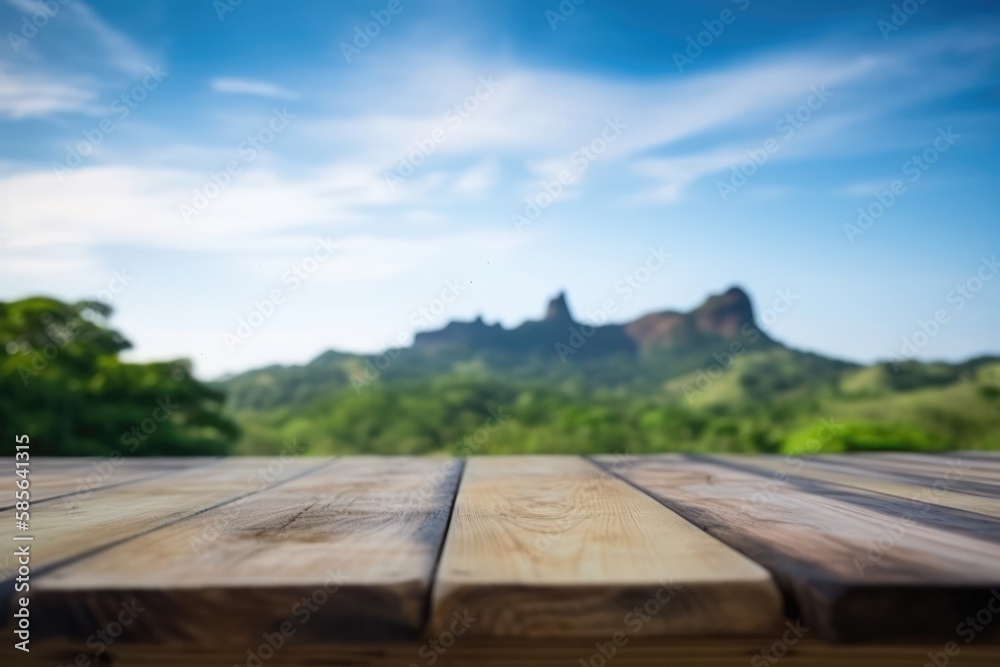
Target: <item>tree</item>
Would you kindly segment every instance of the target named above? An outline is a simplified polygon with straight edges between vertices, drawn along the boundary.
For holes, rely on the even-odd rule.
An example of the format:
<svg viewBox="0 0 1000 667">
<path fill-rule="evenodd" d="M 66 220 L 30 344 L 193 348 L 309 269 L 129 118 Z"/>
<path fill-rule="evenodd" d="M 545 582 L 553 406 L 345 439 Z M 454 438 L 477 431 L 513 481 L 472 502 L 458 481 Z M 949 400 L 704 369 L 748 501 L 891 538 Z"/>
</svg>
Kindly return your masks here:
<svg viewBox="0 0 1000 667">
<path fill-rule="evenodd" d="M 19 433 L 30 436 L 33 453 L 41 455 L 214 455 L 227 453 L 240 433 L 234 423 L 221 414 L 224 395 L 192 378 L 189 363 L 183 360 L 145 364 L 123 363 L 118 356 L 132 344 L 107 324 L 112 311 L 108 305 L 88 300 L 69 305 L 50 298 L 38 297 L 0 304 L 0 434 L 10 444 Z"/>
</svg>

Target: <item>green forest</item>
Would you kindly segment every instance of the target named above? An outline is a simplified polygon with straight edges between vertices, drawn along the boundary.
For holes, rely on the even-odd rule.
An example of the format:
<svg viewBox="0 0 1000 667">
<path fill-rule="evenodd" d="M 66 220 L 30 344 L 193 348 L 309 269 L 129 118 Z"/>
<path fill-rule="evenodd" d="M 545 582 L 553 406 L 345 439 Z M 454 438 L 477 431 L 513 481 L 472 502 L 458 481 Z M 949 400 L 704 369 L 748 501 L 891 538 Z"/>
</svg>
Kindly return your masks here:
<svg viewBox="0 0 1000 667">
<path fill-rule="evenodd" d="M 0 408 L 4 438 L 11 443 L 17 433 L 30 434 L 35 453 L 51 455 L 126 455 L 315 454 L 447 454 L 717 452 L 810 453 L 891 450 L 1000 449 L 1000 359 L 986 356 L 958 364 L 901 362 L 862 366 L 793 350 L 762 335 L 735 348 L 732 335 L 687 336 L 682 344 L 657 344 L 631 350 L 616 343 L 601 351 L 598 336 L 574 358 L 563 361 L 556 352 L 566 321 L 537 322 L 516 344 L 418 338 L 413 347 L 386 355 L 364 356 L 327 352 L 304 366 L 271 366 L 208 384 L 193 377 L 188 362 L 124 363 L 119 354 L 131 344 L 110 326 L 111 308 L 98 302 L 64 303 L 44 297 L 0 304 Z"/>
<path fill-rule="evenodd" d="M 109 326 L 110 306 L 94 301 L 66 304 L 50 298 L 33 298 L 0 304 L 0 340 L 3 348 L 0 363 L 0 428 L 5 442 L 14 442 L 15 435 L 26 434 L 31 438 L 32 452 L 39 455 L 91 456 L 102 455 L 220 455 L 232 452 L 240 432 L 235 422 L 224 414 L 225 393 L 192 378 L 188 362 L 180 361 L 145 364 L 124 363 L 118 356 L 132 344 Z"/>
</svg>

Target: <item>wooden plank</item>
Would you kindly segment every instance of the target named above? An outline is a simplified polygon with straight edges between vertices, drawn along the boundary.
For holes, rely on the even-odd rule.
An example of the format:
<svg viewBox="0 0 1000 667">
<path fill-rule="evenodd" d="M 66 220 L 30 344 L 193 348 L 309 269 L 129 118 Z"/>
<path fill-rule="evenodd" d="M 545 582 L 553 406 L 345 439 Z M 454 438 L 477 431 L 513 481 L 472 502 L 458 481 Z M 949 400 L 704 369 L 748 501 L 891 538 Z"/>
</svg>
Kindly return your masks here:
<svg viewBox="0 0 1000 667">
<path fill-rule="evenodd" d="M 136 458 L 81 458 L 61 459 L 53 457 L 34 457 L 29 460 L 28 474 L 31 505 L 73 495 L 86 494 L 98 490 L 158 477 L 182 470 L 219 462 L 218 457 Z M 0 488 L 4 495 L 0 501 L 0 511 L 11 509 L 13 505 L 15 482 L 21 478 L 15 475 L 15 470 L 12 465 L 9 470 L 3 472 L 3 479 Z"/>
<path fill-rule="evenodd" d="M 1000 498 L 1000 473 L 992 474 L 984 472 L 975 463 L 962 458 L 954 458 L 926 463 L 896 459 L 887 459 L 871 456 L 836 455 L 836 456 L 825 455 L 810 458 L 816 465 L 849 473 L 899 481 L 933 488 L 945 485 L 949 490 L 991 498 Z"/>
<path fill-rule="evenodd" d="M 447 632 L 456 618 L 474 617 L 478 620 L 462 632 L 471 637 L 609 637 L 616 632 L 631 633 L 637 622 L 644 636 L 718 636 L 765 633 L 780 625 L 780 596 L 766 571 L 649 498 L 585 460 L 575 457 L 543 456 L 508 457 L 473 457 L 467 462 L 440 565 L 433 597 L 432 632 Z M 637 621 L 645 608 L 648 620 Z"/>
<path fill-rule="evenodd" d="M 936 477 L 953 468 L 961 469 L 964 474 L 975 480 L 1000 485 L 1000 460 L 985 459 L 956 455 L 927 455 L 894 453 L 890 454 L 878 453 L 860 456 L 848 455 L 828 455 L 821 458 L 864 466 L 873 466 Z"/>
<path fill-rule="evenodd" d="M 130 629 L 130 640 L 214 644 L 260 636 L 287 623 L 300 640 L 330 641 L 337 638 L 382 640 L 415 637 L 421 630 L 428 602 L 430 586 L 458 482 L 461 461 L 450 459 L 399 457 L 354 457 L 340 459 L 332 466 L 225 506 L 179 521 L 53 571 L 34 582 L 32 606 L 38 616 L 39 632 L 47 636 L 85 637 L 110 619 L 123 603 L 135 598 L 144 610 L 141 623 Z"/>
<path fill-rule="evenodd" d="M 33 537 L 31 566 L 34 573 L 53 564 L 88 553 L 215 506 L 258 491 L 329 463 L 321 459 L 295 459 L 280 463 L 278 459 L 248 457 L 237 459 L 228 459 L 218 464 L 182 471 L 169 476 L 103 490 L 86 496 L 69 496 L 67 502 L 44 503 L 32 508 L 29 529 L 22 532 L 15 529 L 14 510 L 0 511 L 0 541 L 10 545 L 15 535 Z M 7 580 L 11 575 L 12 558 L 7 554 L 0 568 L 0 577 Z"/>
<path fill-rule="evenodd" d="M 1000 470 L 1000 458 L 984 457 L 973 455 L 968 455 L 958 452 L 949 452 L 937 454 L 926 454 L 891 452 L 876 452 L 859 455 L 832 455 L 831 458 L 841 458 L 862 461 L 872 461 L 890 463 L 907 464 L 924 468 L 934 471 L 943 469 L 953 465 L 956 460 L 963 462 L 970 472 L 991 477 L 995 477 Z"/>
<path fill-rule="evenodd" d="M 939 486 L 917 484 L 910 482 L 898 481 L 890 476 L 874 474 L 863 469 L 849 471 L 820 465 L 814 459 L 806 458 L 759 456 L 714 456 L 710 457 L 768 474 L 774 473 L 873 492 L 916 502 L 928 503 L 942 507 L 981 514 L 994 518 L 1000 518 L 1000 499 L 967 494 L 954 491 L 949 488 L 951 478 L 942 474 Z M 986 527 L 995 527 L 995 534 L 1000 540 L 1000 522 L 985 522 Z M 951 475 L 960 475 L 962 471 L 956 470 Z"/>
<path fill-rule="evenodd" d="M 1000 647 L 957 641 L 958 656 L 945 655 L 943 645 L 924 642 L 912 645 L 829 645 L 807 636 L 789 645 L 779 635 L 771 638 L 743 639 L 634 639 L 623 646 L 613 646 L 613 657 L 607 660 L 592 640 L 518 640 L 486 641 L 458 638 L 449 649 L 437 642 L 435 651 L 427 641 L 382 643 L 309 644 L 294 636 L 260 664 L 270 667 L 317 667 L 323 665 L 359 667 L 404 667 L 408 665 L 432 665 L 438 667 L 573 667 L 603 665 L 610 667 L 742 667 L 779 664 L 783 667 L 918 667 L 948 658 L 948 665 L 956 667 L 996 667 L 1000 662 Z M 80 644 L 32 643 L 32 653 L 26 655 L 4 646 L 0 648 L 1 664 L 48 667 L 73 665 L 77 656 L 83 654 L 93 664 L 121 665 L 125 667 L 215 667 L 248 664 L 248 651 L 259 656 L 262 638 L 247 638 L 241 646 L 200 647 L 185 645 L 155 645 L 114 642 L 98 661 Z"/>
<path fill-rule="evenodd" d="M 1000 462 L 1000 451 L 996 450 L 956 450 L 953 453 L 966 458 L 977 459 Z"/>
<path fill-rule="evenodd" d="M 982 451 L 977 452 L 965 451 L 952 451 L 936 453 L 899 452 L 875 452 L 863 455 L 865 459 L 869 457 L 878 459 L 908 461 L 921 464 L 938 465 L 949 462 L 956 458 L 966 460 L 971 464 L 996 471 L 1000 469 L 1000 452 Z"/>
<path fill-rule="evenodd" d="M 877 641 L 953 639 L 957 626 L 988 603 L 1000 581 L 1000 549 L 996 541 L 968 536 L 925 523 L 925 506 L 853 489 L 817 485 L 812 493 L 802 484 L 792 484 L 777 475 L 760 475 L 738 470 L 720 463 L 669 455 L 635 457 L 618 473 L 705 530 L 768 567 L 793 601 L 806 624 L 816 628 L 818 637 L 836 641 Z M 1000 624 L 992 624 L 976 636 L 977 641 L 1000 640 Z"/>
</svg>

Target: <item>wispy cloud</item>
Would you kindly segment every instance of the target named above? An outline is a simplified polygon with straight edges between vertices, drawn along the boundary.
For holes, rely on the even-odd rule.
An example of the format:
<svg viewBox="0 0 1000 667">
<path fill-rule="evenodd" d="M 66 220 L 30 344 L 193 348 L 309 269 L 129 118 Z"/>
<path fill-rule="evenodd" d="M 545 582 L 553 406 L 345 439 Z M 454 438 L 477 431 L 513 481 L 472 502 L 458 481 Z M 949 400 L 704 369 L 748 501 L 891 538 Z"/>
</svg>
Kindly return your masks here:
<svg viewBox="0 0 1000 667">
<path fill-rule="evenodd" d="M 67 7 L 74 14 L 75 24 L 90 34 L 105 51 L 110 66 L 126 73 L 135 74 L 142 72 L 150 62 L 150 58 L 130 39 L 122 33 L 108 25 L 90 6 L 80 0 L 74 0 Z"/>
<path fill-rule="evenodd" d="M 31 117 L 40 117 L 62 112 L 80 112 L 91 108 L 97 96 L 93 88 L 71 79 L 59 80 L 37 72 L 27 72 L 13 73 L 10 65 L 5 66 L 0 63 L 0 116 L 16 120 Z"/>
<path fill-rule="evenodd" d="M 81 0 L 74 0 L 70 3 L 42 2 L 38 0 L 5 0 L 7 4 L 22 15 L 5 39 L 11 43 L 12 51 L 3 50 L 0 54 L 0 116 L 15 120 L 38 117 L 48 117 L 63 113 L 82 113 L 91 115 L 102 112 L 97 103 L 106 85 L 117 86 L 144 72 L 152 61 L 131 39 L 105 22 L 91 7 Z M 66 53 L 72 53 L 75 57 L 65 58 Z"/>
<path fill-rule="evenodd" d="M 210 83 L 212 90 L 220 93 L 239 94 L 284 99 L 297 99 L 298 95 L 275 84 L 267 82 L 236 78 L 215 78 Z"/>
<path fill-rule="evenodd" d="M 459 174 L 451 188 L 452 193 L 463 195 L 482 195 L 495 185 L 500 173 L 498 165 L 492 161 L 484 161 Z"/>
<path fill-rule="evenodd" d="M 52 159 L 98 125 L 110 102 L 134 85 L 144 66 L 167 62 L 170 49 L 196 37 L 188 14 L 158 40 L 132 38 L 113 15 L 101 16 L 81 0 L 72 0 L 20 54 L 0 51 L 0 124 L 29 120 L 38 137 L 6 140 L 13 150 L 0 167 L 4 261 L 0 269 L 7 283 L 72 292 L 119 257 L 168 262 L 181 258 L 215 281 L 214 267 L 235 268 L 233 284 L 191 289 L 191 276 L 170 276 L 212 303 L 244 302 L 245 279 L 295 260 L 316 234 L 335 237 L 343 250 L 316 280 L 336 283 L 336 297 L 357 300 L 355 342 L 370 339 L 372 310 L 385 311 L 416 298 L 415 276 L 475 272 L 517 246 L 517 259 L 546 256 L 536 274 L 577 271 L 551 263 L 564 249 L 551 244 L 572 223 L 581 249 L 611 230 L 623 244 L 650 232 L 669 207 L 708 219 L 719 212 L 714 184 L 776 132 L 775 122 L 802 105 L 813 87 L 827 85 L 833 99 L 768 158 L 778 164 L 739 195 L 749 202 L 791 202 L 801 184 L 850 212 L 850 204 L 836 195 L 862 196 L 901 163 L 897 153 L 924 148 L 928 131 L 996 79 L 998 41 L 984 25 L 910 26 L 887 44 L 834 39 L 738 47 L 727 61 L 721 43 L 715 57 L 678 76 L 666 51 L 661 71 L 631 71 L 532 52 L 523 59 L 467 41 L 435 43 L 433 49 L 409 39 L 402 22 L 348 68 L 307 46 L 255 53 L 232 70 L 230 54 L 173 52 L 177 78 L 140 107 L 84 162 L 58 183 L 51 170 Z M 600 147 L 600 159 L 586 159 L 533 235 L 514 236 L 508 218 L 585 151 Z M 261 115 L 262 99 L 295 115 L 295 120 L 249 162 L 236 147 L 267 122 Z M 240 168 L 185 225 L 179 210 L 235 160 Z M 385 281 L 386 300 L 347 287 L 352 281 Z M 417 167 L 393 189 L 385 176 L 404 162 Z M 600 145 L 609 118 L 627 126 L 613 142 Z M 991 109 L 977 106 L 982 133 L 992 141 Z M 5 0 L 21 14 L 38 11 L 38 0 Z M 507 298 L 499 290 L 488 302 L 491 309 Z M 612 244 L 593 243 L 595 252 L 613 252 Z M 251 30 L 228 21 L 219 30 Z M 630 204 L 624 224 L 612 216 Z M 208 76 L 184 74 L 209 65 Z M 509 298 L 506 317 L 520 313 Z M 158 43 L 165 57 L 149 58 Z M 709 192 L 714 209 L 699 199 Z M 497 84 L 483 95 L 484 80 Z M 275 339 L 292 336 L 275 328 Z"/>
</svg>

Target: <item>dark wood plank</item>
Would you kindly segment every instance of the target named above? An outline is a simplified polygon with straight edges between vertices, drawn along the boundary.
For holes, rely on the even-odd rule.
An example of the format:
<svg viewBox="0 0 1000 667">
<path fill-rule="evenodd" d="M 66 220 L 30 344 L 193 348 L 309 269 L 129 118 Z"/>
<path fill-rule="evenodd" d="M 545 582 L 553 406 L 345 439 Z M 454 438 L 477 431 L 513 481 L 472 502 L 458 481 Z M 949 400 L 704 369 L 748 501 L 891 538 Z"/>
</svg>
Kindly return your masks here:
<svg viewBox="0 0 1000 667">
<path fill-rule="evenodd" d="M 925 457 L 931 460 L 911 460 L 869 455 L 862 456 L 844 455 L 826 455 L 809 458 L 815 465 L 843 471 L 852 474 L 910 483 L 930 488 L 945 488 L 952 491 L 996 499 L 1000 499 L 1000 471 L 992 472 L 974 461 L 961 457 Z"/>
<path fill-rule="evenodd" d="M 755 474 L 718 462 L 668 455 L 636 457 L 618 473 L 689 520 L 767 567 L 786 591 L 794 614 L 801 616 L 824 639 L 845 642 L 954 639 L 957 626 L 990 603 L 1000 582 L 1000 545 L 995 541 L 956 533 L 926 517 L 930 506 L 831 485 L 790 481 L 777 474 Z M 1000 622 L 983 629 L 976 641 L 1000 640 Z"/>
<path fill-rule="evenodd" d="M 251 655 L 271 655 L 260 664 L 267 667 L 413 667 L 595 667 L 773 667 L 921 667 L 948 659 L 947 667 L 996 667 L 1000 662 L 1000 646 L 968 643 L 958 638 L 950 656 L 945 653 L 945 644 L 925 642 L 908 645 L 829 645 L 806 634 L 802 639 L 788 635 L 794 642 L 786 643 L 780 635 L 753 639 L 731 639 L 635 638 L 618 647 L 610 637 L 594 640 L 522 640 L 482 641 L 460 636 L 453 640 L 437 637 L 408 642 L 352 643 L 310 643 L 293 634 L 274 654 L 259 650 L 262 638 L 247 637 L 235 645 L 198 646 L 138 644 L 116 641 L 97 659 L 83 644 L 42 642 L 32 644 L 32 654 L 17 653 L 7 646 L 0 647 L 0 664 L 22 667 L 70 667 L 81 654 L 93 665 L 107 664 L 125 667 L 211 667 L 246 666 Z"/>
<path fill-rule="evenodd" d="M 775 456 L 715 456 L 711 458 L 767 475 L 782 474 L 789 477 L 842 486 L 920 503 L 928 503 L 939 506 L 933 515 L 945 517 L 953 515 L 968 518 L 967 525 L 975 525 L 968 513 L 982 514 L 993 519 L 1000 519 L 1000 498 L 985 497 L 953 490 L 950 478 L 944 474 L 938 479 L 939 484 L 924 485 L 905 478 L 901 479 L 865 469 L 864 465 L 848 468 L 823 464 L 815 458 L 795 458 Z M 986 535 L 992 534 L 1000 541 L 1000 523 L 984 519 L 979 525 L 984 526 Z M 955 476 L 962 470 L 956 470 Z"/>
</svg>

